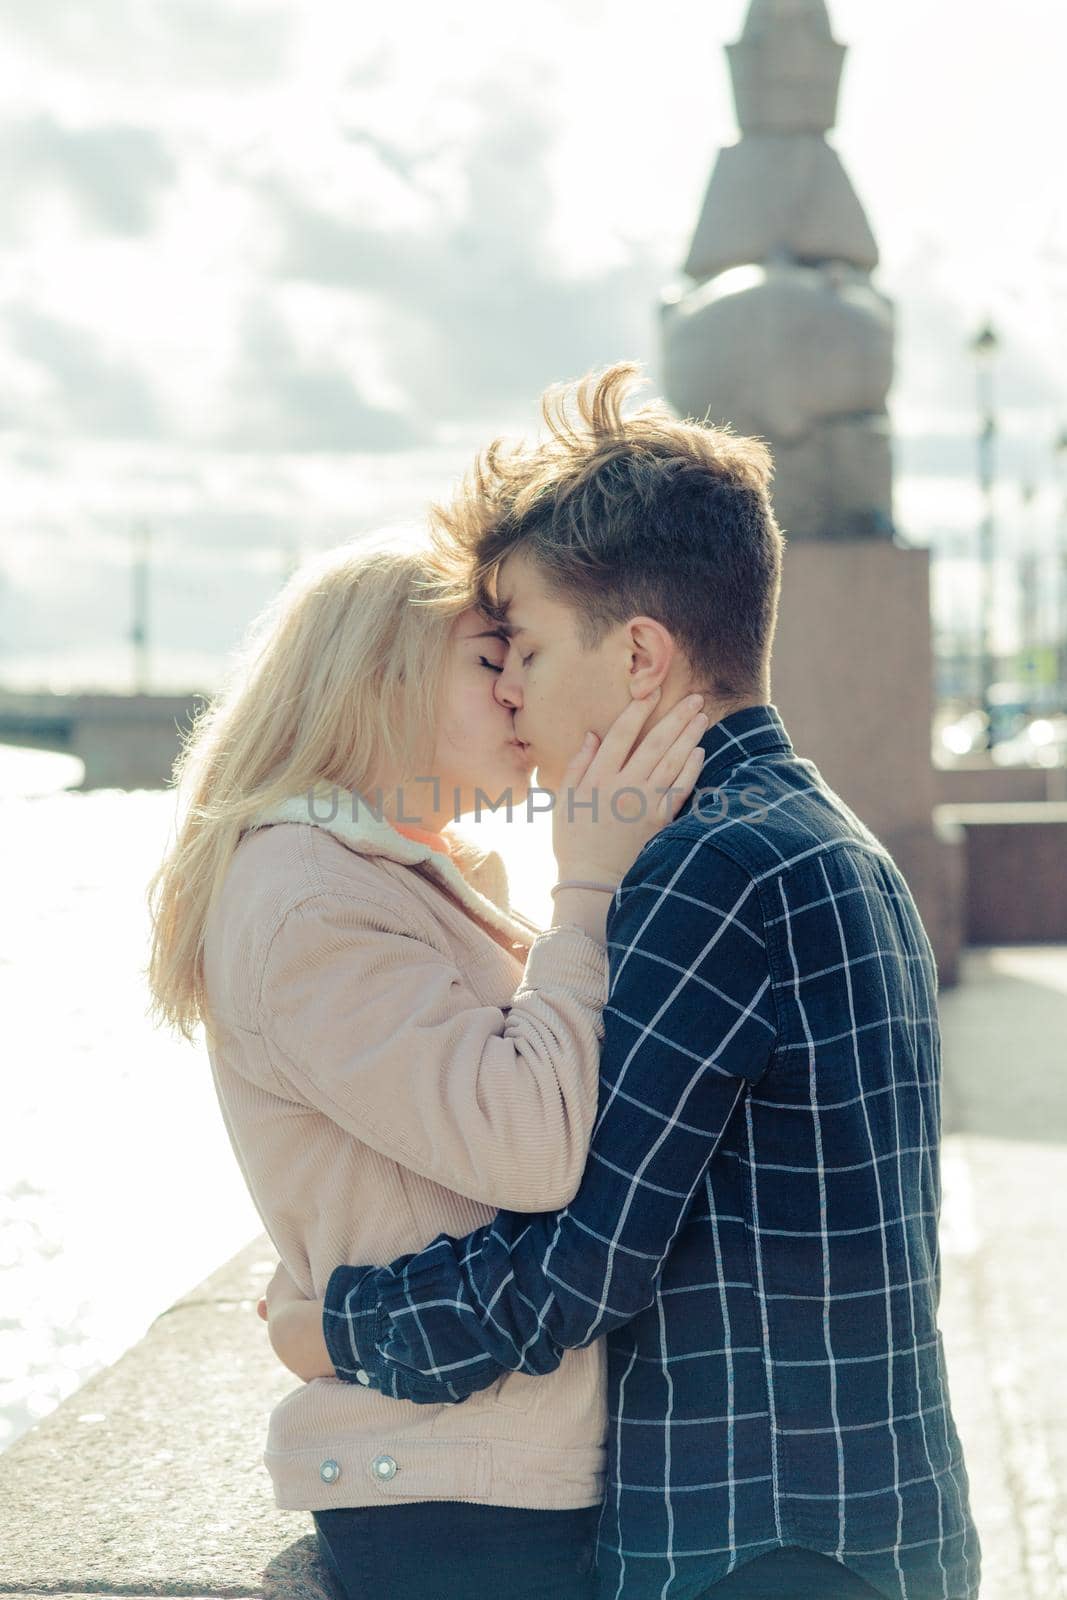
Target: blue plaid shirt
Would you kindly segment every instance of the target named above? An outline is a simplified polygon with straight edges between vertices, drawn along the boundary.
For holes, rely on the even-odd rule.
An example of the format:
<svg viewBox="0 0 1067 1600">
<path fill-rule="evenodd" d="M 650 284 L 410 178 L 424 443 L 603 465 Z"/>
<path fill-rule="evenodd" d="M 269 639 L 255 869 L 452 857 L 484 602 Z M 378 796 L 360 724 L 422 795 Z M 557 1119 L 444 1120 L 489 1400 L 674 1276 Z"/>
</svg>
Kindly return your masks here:
<svg viewBox="0 0 1067 1600">
<path fill-rule="evenodd" d="M 892 857 L 807 760 L 797 757 L 775 706 L 766 703 L 730 714 L 707 731 L 702 776 L 680 815 L 646 846 L 618 888 L 607 920 L 609 971 L 599 1110 L 582 1187 L 566 1210 L 543 1216 L 506 1212 L 461 1241 L 446 1236 L 384 1268 L 338 1265 L 327 1283 L 323 1328 L 337 1375 L 416 1402 L 461 1401 L 511 1369 L 548 1373 L 570 1348 L 607 1335 L 609 1387 L 608 1474 L 596 1563 L 604 1596 L 691 1598 L 756 1556 L 791 1543 L 830 1555 L 895 1600 L 975 1600 L 981 1560 L 939 1334 L 940 1050 L 934 957 L 910 892 Z"/>
</svg>

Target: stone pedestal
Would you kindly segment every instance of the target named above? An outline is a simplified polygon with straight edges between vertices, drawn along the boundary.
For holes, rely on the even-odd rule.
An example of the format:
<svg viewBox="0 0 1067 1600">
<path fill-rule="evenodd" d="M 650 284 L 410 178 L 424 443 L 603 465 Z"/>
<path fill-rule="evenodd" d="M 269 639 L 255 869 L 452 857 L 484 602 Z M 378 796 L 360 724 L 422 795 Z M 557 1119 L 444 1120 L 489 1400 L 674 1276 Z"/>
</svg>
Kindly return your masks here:
<svg viewBox="0 0 1067 1600">
<path fill-rule="evenodd" d="M 887 847 L 909 883 L 936 954 L 941 985 L 956 982 L 963 912 L 961 842 L 953 832 L 937 830 L 933 816 L 937 795 L 930 749 L 933 683 L 929 614 L 929 556 L 926 550 L 904 548 L 886 540 L 803 541 L 786 548 L 778 626 L 771 668 L 772 694 L 799 755 L 811 759 L 829 784 Z"/>
</svg>

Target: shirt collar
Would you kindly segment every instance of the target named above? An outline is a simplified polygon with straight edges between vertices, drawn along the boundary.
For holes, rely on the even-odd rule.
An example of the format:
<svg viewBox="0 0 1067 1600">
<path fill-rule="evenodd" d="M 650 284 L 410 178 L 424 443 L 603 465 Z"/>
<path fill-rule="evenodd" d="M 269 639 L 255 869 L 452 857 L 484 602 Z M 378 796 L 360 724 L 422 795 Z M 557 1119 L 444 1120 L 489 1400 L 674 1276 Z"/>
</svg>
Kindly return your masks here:
<svg viewBox="0 0 1067 1600">
<path fill-rule="evenodd" d="M 777 708 L 771 702 L 743 708 L 729 714 L 710 727 L 700 742 L 705 754 L 705 760 L 693 791 L 710 788 L 733 768 L 755 756 L 775 752 L 794 754 L 793 747 Z M 692 799 L 690 795 L 682 811 L 689 809 Z"/>
</svg>

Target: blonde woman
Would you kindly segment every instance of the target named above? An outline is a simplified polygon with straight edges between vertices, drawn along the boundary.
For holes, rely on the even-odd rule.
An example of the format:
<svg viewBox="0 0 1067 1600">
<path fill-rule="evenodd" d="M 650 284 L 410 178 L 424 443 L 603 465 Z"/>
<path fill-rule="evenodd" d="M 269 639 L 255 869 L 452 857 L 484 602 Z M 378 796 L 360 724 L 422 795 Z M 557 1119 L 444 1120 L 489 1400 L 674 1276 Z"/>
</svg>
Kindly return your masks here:
<svg viewBox="0 0 1067 1600">
<path fill-rule="evenodd" d="M 319 1298 L 337 1261 L 385 1263 L 445 1232 L 462 1236 L 503 1208 L 535 1212 L 565 1204 L 578 1189 L 594 1116 L 607 975 L 604 927 L 609 896 L 646 842 L 678 812 L 696 782 L 706 721 L 688 701 L 649 728 L 656 697 L 634 698 L 599 744 L 593 737 L 570 760 L 552 816 L 559 881 L 551 927 L 542 931 L 510 908 L 502 859 L 455 831 L 454 820 L 500 798 L 523 805 L 537 753 L 518 741 L 511 711 L 493 695 L 507 642 L 427 550 L 387 540 L 339 549 L 300 571 L 254 627 L 229 684 L 195 724 L 175 770 L 183 806 L 175 839 L 149 888 L 154 934 L 148 971 L 156 1015 L 189 1038 L 201 1023 L 222 1113 L 252 1198 L 285 1268 L 306 1297 Z M 290 1391 L 271 1413 L 264 1456 L 279 1507 L 311 1512 L 323 1557 L 348 1595 L 389 1594 L 390 1549 L 399 1541 L 425 1553 L 423 1599 L 495 1593 L 506 1581 L 512 1600 L 588 1596 L 604 1466 L 605 1380 L 601 1343 L 571 1352 L 549 1379 L 510 1374 L 464 1404 L 416 1407 L 329 1376 Z"/>
</svg>

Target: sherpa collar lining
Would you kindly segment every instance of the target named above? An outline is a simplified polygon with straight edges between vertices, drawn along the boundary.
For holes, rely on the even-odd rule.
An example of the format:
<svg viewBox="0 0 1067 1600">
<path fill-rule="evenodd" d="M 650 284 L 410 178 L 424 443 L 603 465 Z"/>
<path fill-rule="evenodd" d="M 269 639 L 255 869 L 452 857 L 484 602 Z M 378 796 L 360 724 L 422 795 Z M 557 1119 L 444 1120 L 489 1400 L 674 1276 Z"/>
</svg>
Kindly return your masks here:
<svg viewBox="0 0 1067 1600">
<path fill-rule="evenodd" d="M 348 792 L 337 789 L 290 797 L 258 812 L 248 825 L 249 829 L 285 821 L 322 827 L 354 851 L 368 855 L 378 855 L 401 864 L 415 867 L 447 889 L 469 913 L 527 948 L 542 929 L 509 907 L 504 862 L 497 851 L 486 851 L 449 824 L 445 828 L 454 853 L 450 859 L 418 841 L 401 835 L 384 817 L 379 818 L 367 803 L 352 806 Z M 471 879 L 482 873 L 497 880 L 503 895 L 502 906 L 475 887 Z M 455 864 L 461 860 L 464 870 Z"/>
</svg>

